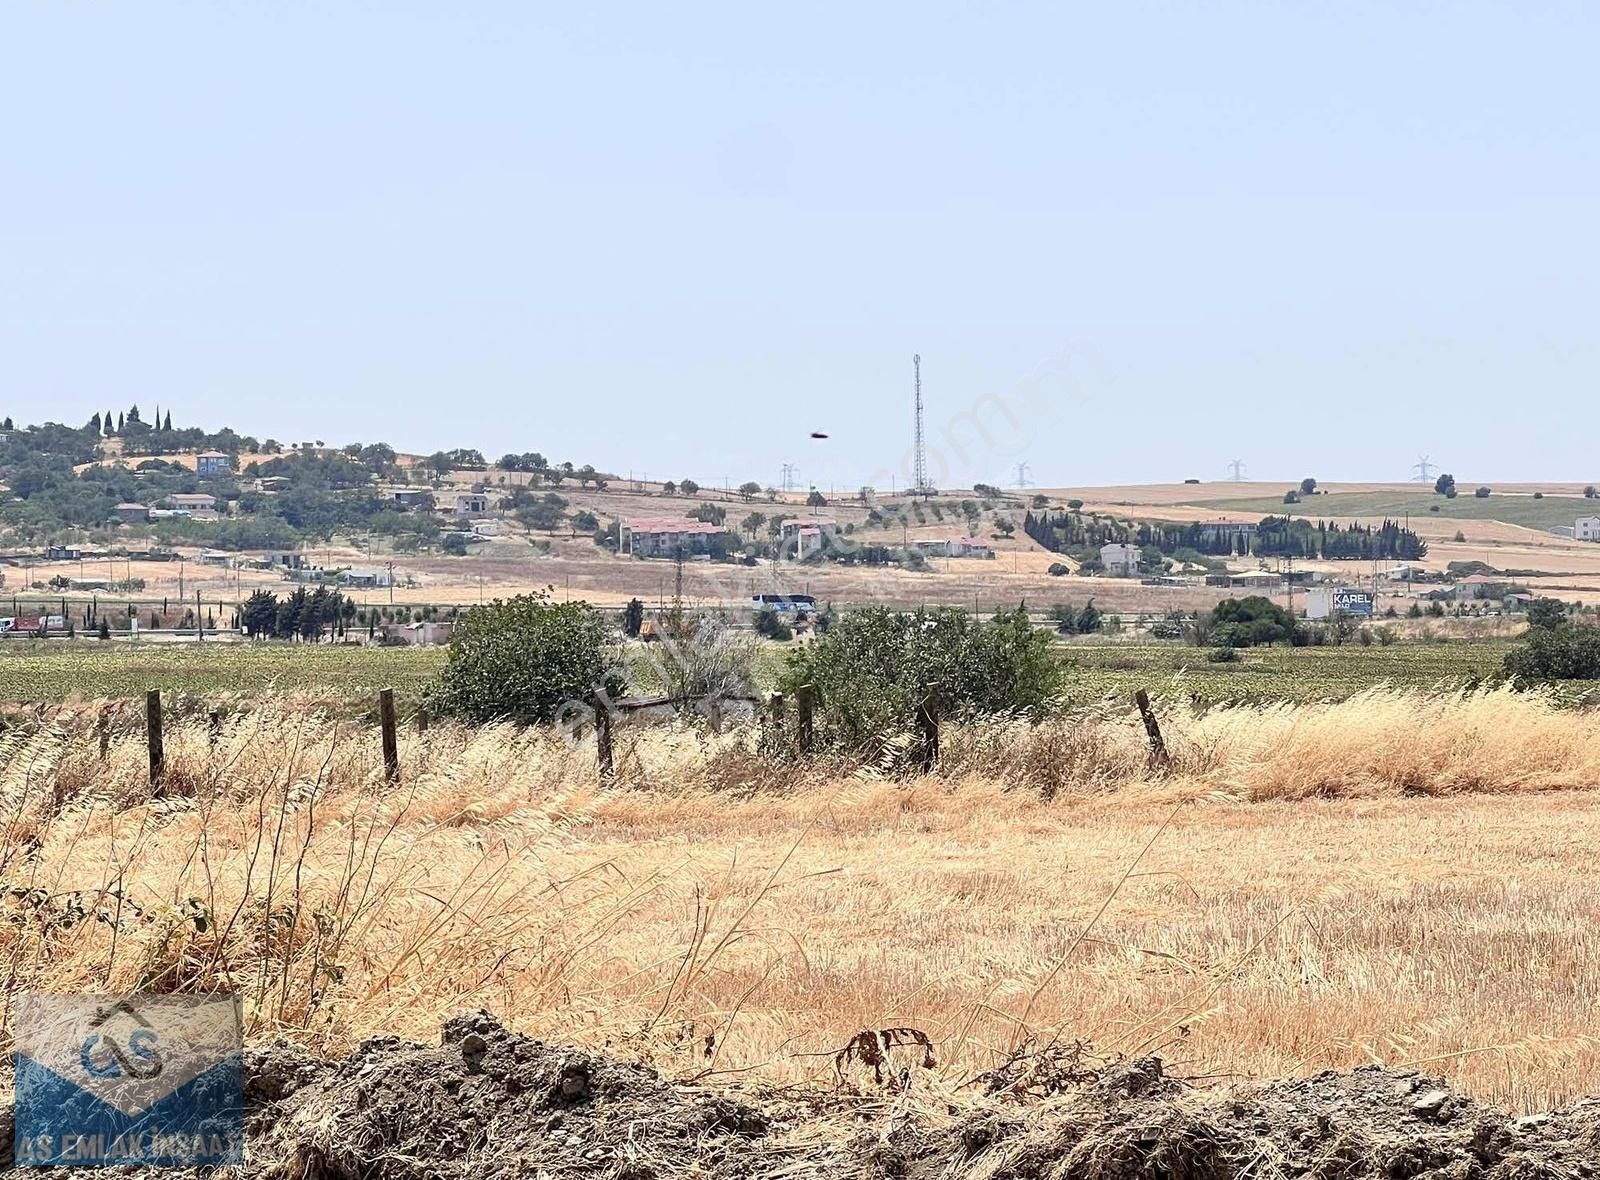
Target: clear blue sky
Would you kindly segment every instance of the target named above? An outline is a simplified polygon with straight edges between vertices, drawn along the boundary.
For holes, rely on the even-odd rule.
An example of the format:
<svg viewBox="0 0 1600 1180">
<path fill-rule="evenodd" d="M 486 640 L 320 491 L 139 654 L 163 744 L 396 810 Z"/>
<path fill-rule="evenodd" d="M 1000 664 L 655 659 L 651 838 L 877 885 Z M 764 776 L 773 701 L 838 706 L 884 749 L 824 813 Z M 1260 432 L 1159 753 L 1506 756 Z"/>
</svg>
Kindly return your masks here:
<svg viewBox="0 0 1600 1180">
<path fill-rule="evenodd" d="M 1466 480 L 1600 477 L 1600 234 L 1600 7 L 1575 3 L 904 5 L 164 4 L 13 3 L 0 8 L 0 415 L 80 421 L 109 404 L 171 407 L 175 421 L 333 443 L 384 438 L 407 450 L 467 445 L 701 480 L 774 480 L 784 460 L 821 485 L 888 484 L 910 444 L 910 354 L 920 351 L 940 479 L 1006 481 L 1020 459 L 1040 485 L 1215 477 L 1237 456 L 1260 478 L 1400 478 L 1422 450 Z M 949 418 L 986 395 L 990 437 L 939 442 Z"/>
</svg>

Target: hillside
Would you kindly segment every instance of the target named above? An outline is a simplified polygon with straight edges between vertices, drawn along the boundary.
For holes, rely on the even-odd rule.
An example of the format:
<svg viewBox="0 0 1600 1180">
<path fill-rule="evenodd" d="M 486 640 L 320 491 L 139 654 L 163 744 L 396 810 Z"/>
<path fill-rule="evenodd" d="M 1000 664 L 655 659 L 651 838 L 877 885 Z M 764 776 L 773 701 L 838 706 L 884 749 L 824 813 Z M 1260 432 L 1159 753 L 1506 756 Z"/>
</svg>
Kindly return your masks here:
<svg viewBox="0 0 1600 1180">
<path fill-rule="evenodd" d="M 361 602 L 464 604 L 541 585 L 610 606 L 634 597 L 659 602 L 678 592 L 699 603 L 746 603 L 758 593 L 808 593 L 824 601 L 1002 605 L 1095 601 L 1102 609 L 1151 615 L 1204 609 L 1228 591 L 1205 583 L 1206 572 L 1277 570 L 1284 561 L 1337 581 L 1368 582 L 1397 560 L 1443 575 L 1456 563 L 1480 562 L 1542 593 L 1600 601 L 1600 546 L 1552 534 L 1596 505 L 1579 483 L 1519 484 L 1448 498 L 1418 484 L 1328 484 L 1291 505 L 1274 484 L 1216 483 L 1013 490 L 952 488 L 931 499 L 782 492 L 752 481 L 736 487 L 625 479 L 587 464 L 551 461 L 536 452 L 510 453 L 493 462 L 466 448 L 411 456 L 381 443 L 288 445 L 222 431 L 145 426 L 132 409 L 77 428 L 51 424 L 0 431 L 0 544 L 9 552 L 6 590 L 67 598 L 111 592 L 146 601 L 201 596 L 224 612 L 254 589 L 281 587 L 287 564 L 307 566 L 313 579 L 344 585 Z M 703 528 L 683 564 L 631 555 L 625 533 L 650 520 L 700 517 Z M 1200 539 L 1195 526 L 1231 522 L 1254 527 L 1277 517 L 1282 535 L 1241 552 Z M 1106 542 L 1126 542 L 1143 550 L 1142 578 L 1094 577 Z M 1388 586 L 1392 601 L 1409 588 Z"/>
</svg>

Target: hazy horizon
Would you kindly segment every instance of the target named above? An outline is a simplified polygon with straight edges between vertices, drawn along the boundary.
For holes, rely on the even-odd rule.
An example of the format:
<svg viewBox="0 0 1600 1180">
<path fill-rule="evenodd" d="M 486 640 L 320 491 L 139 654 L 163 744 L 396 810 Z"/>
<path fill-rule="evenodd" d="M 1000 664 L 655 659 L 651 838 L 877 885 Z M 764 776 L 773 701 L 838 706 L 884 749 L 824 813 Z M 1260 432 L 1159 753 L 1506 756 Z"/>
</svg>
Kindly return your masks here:
<svg viewBox="0 0 1600 1180">
<path fill-rule="evenodd" d="M 1600 256 L 1591 222 L 1600 172 L 1593 69 L 1600 14 L 1584 6 L 1294 9 L 1234 3 L 1202 12 L 1155 5 L 987 10 L 921 5 L 536 11 L 505 4 L 229 10 L 158 5 L 13 8 L 0 116 L 0 416 L 81 423 L 97 410 L 160 404 L 176 421 L 292 440 L 387 441 L 403 450 L 527 451 L 653 478 L 777 482 L 780 464 L 796 463 L 800 487 L 904 483 L 911 440 L 911 354 L 920 353 L 936 482 L 1013 484 L 1018 461 L 1039 487 L 1224 479 L 1229 459 L 1248 462 L 1256 488 L 1292 480 L 1403 481 L 1420 452 L 1466 482 L 1596 480 L 1584 422 L 1600 373 L 1594 321 Z"/>
</svg>

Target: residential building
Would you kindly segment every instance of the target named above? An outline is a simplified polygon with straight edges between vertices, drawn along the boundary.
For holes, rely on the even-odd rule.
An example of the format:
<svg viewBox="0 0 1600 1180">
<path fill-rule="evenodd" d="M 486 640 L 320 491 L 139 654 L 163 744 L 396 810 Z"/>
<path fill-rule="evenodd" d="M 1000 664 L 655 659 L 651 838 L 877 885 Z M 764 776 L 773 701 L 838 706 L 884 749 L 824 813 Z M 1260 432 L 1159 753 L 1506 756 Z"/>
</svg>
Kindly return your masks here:
<svg viewBox="0 0 1600 1180">
<path fill-rule="evenodd" d="M 1475 574 L 1457 581 L 1453 588 L 1453 597 L 1458 601 L 1464 601 L 1498 597 L 1503 594 L 1508 584 L 1505 578 L 1479 574 Z"/>
<path fill-rule="evenodd" d="M 1138 547 L 1126 544 L 1114 543 L 1101 546 L 1100 559 L 1106 574 L 1116 577 L 1137 577 L 1140 571 L 1142 553 Z"/>
<path fill-rule="evenodd" d="M 150 509 L 142 504 L 127 502 L 117 504 L 114 510 L 115 515 L 122 523 L 146 523 L 150 518 Z"/>
<path fill-rule="evenodd" d="M 231 456 L 217 451 L 208 451 L 197 454 L 195 472 L 202 477 L 211 477 L 227 475 L 231 472 L 233 463 Z"/>
<path fill-rule="evenodd" d="M 226 567 L 231 564 L 233 556 L 229 551 L 211 549 L 202 549 L 198 555 L 197 561 L 207 565 Z"/>
<path fill-rule="evenodd" d="M 1577 519 L 1574 526 L 1574 538 L 1580 541 L 1600 541 L 1600 516 L 1592 516 Z"/>
<path fill-rule="evenodd" d="M 211 511 L 215 509 L 216 503 L 216 497 L 206 493 L 175 493 L 166 497 L 163 503 L 173 509 L 185 509 L 191 511 Z"/>
<path fill-rule="evenodd" d="M 379 494 L 399 507 L 410 508 L 427 506 L 433 504 L 433 492 L 430 488 L 413 486 L 392 486 L 379 489 Z"/>
<path fill-rule="evenodd" d="M 621 553 L 648 557 L 674 557 L 680 552 L 686 555 L 709 553 L 711 538 L 723 532 L 722 526 L 685 517 L 645 517 L 626 520 L 621 525 Z"/>
<path fill-rule="evenodd" d="M 488 495 L 481 491 L 475 491 L 456 494 L 454 504 L 454 514 L 458 517 L 465 517 L 483 515 L 488 511 Z"/>
<path fill-rule="evenodd" d="M 780 526 L 781 540 L 785 545 L 792 540 L 796 542 L 796 558 L 802 558 L 826 548 L 838 533 L 838 524 L 832 519 L 824 516 L 783 521 Z"/>
<path fill-rule="evenodd" d="M 952 556 L 983 559 L 993 559 L 995 554 L 992 546 L 986 542 L 970 536 L 964 536 L 951 542 Z"/>
</svg>

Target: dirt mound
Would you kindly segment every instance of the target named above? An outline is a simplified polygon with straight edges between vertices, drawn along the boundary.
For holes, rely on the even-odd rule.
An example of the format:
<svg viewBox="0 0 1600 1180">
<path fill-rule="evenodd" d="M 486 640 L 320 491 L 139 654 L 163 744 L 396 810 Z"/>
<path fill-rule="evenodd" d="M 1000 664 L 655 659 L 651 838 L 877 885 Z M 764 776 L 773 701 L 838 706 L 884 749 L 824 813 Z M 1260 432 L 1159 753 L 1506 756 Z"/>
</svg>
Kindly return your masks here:
<svg viewBox="0 0 1600 1180">
<path fill-rule="evenodd" d="M 247 1176 L 285 1180 L 420 1180 L 431 1177 L 607 1177 L 616 1180 L 653 1180 L 658 1177 L 858 1177 L 1114 1180 L 1242 1180 L 1259 1177 L 1304 1177 L 1316 1180 L 1570 1180 L 1600 1176 L 1600 1101 L 1589 1100 L 1565 1112 L 1516 1118 L 1467 1101 L 1433 1078 L 1374 1067 L 1228 1091 L 1198 1090 L 1167 1077 L 1155 1058 L 1078 1071 L 951 1106 L 909 1093 L 830 1094 L 754 1102 L 666 1081 L 648 1068 L 511 1034 L 485 1014 L 448 1022 L 437 1048 L 382 1038 L 368 1041 L 343 1062 L 322 1062 L 281 1046 L 247 1054 Z M 172 1170 L 115 1170 L 125 1176 L 173 1177 Z"/>
</svg>

